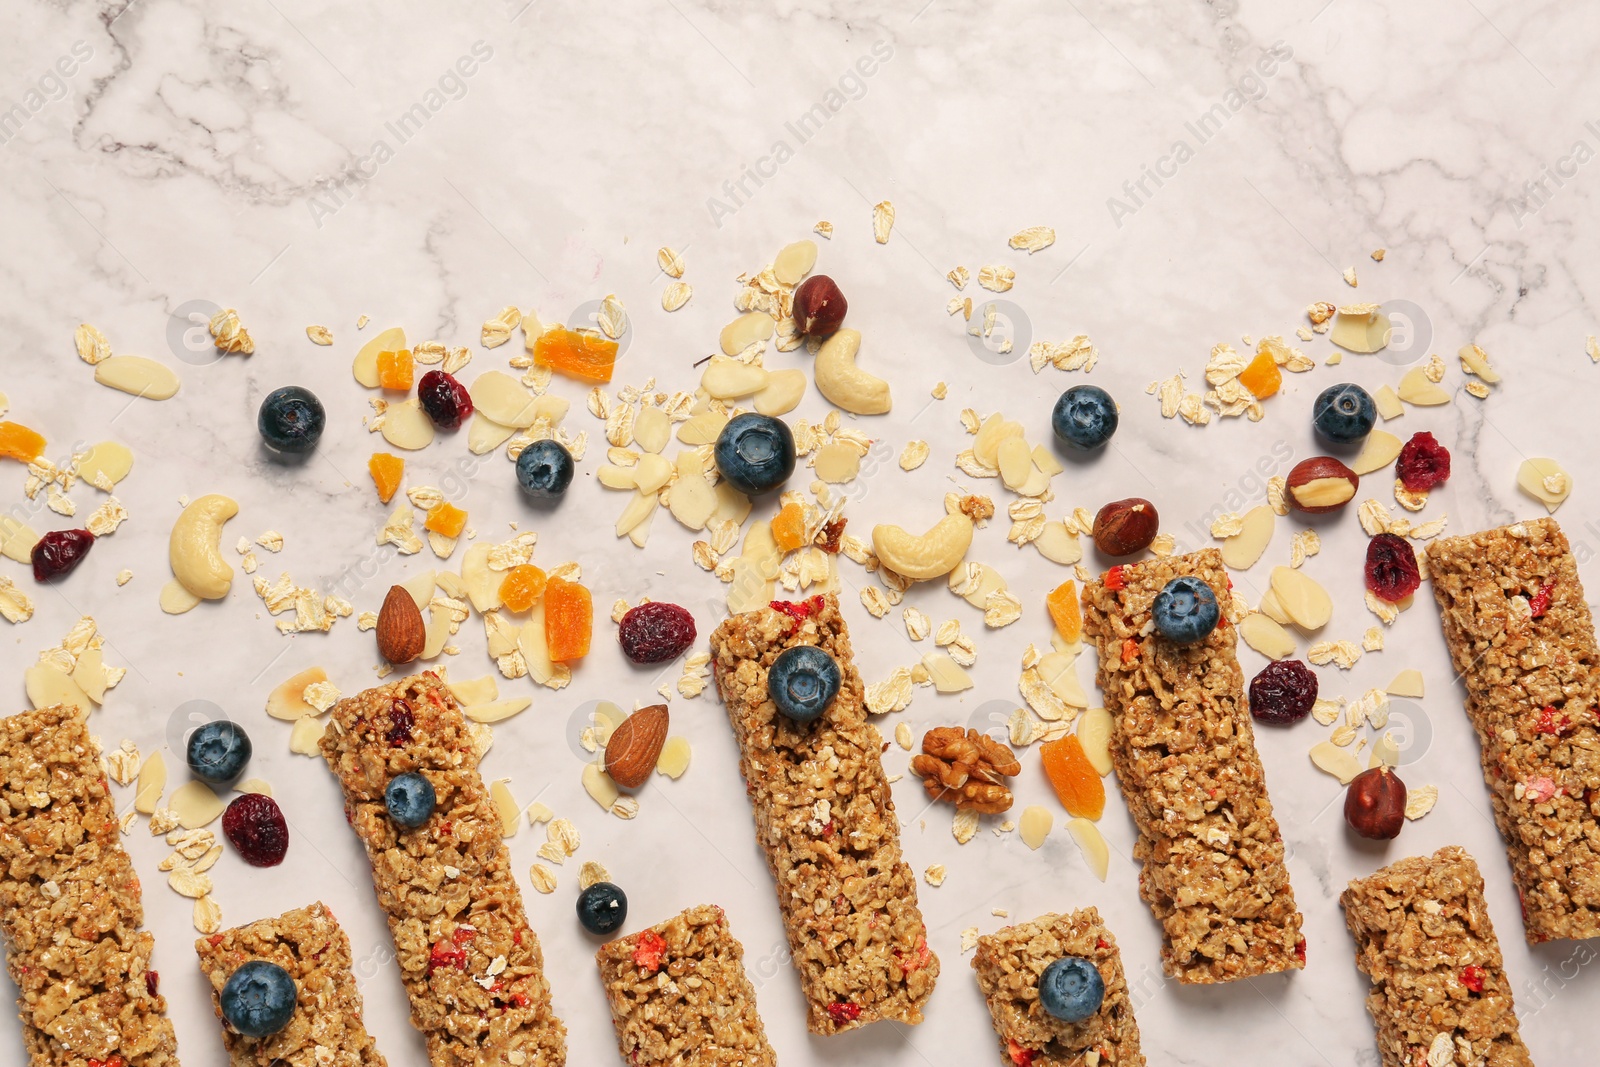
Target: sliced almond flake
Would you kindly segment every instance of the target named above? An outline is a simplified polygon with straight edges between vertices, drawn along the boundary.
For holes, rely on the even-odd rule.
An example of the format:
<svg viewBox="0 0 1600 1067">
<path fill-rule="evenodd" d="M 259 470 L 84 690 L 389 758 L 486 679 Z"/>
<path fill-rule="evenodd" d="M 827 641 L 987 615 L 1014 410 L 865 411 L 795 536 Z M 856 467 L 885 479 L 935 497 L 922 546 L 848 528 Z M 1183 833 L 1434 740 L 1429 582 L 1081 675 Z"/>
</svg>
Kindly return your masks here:
<svg viewBox="0 0 1600 1067">
<path fill-rule="evenodd" d="M 1000 293 L 1007 292 L 1012 288 L 1015 278 L 1015 271 L 1008 267 L 1001 265 L 985 265 L 979 269 L 978 277 L 979 285 L 990 291 Z"/>
<path fill-rule="evenodd" d="M 327 327 L 319 325 L 311 325 L 306 327 L 307 336 L 314 344 L 326 346 L 333 344 L 333 337 L 331 332 Z"/>
<path fill-rule="evenodd" d="M 1357 275 L 1354 267 L 1347 267 L 1343 272 L 1342 277 L 1346 284 L 1352 287 L 1358 287 L 1358 282 Z"/>
<path fill-rule="evenodd" d="M 1430 812 L 1436 804 L 1439 794 L 1439 787 L 1430 784 L 1412 787 L 1408 790 L 1404 812 L 1406 819 L 1414 821 L 1422 818 Z"/>
</svg>

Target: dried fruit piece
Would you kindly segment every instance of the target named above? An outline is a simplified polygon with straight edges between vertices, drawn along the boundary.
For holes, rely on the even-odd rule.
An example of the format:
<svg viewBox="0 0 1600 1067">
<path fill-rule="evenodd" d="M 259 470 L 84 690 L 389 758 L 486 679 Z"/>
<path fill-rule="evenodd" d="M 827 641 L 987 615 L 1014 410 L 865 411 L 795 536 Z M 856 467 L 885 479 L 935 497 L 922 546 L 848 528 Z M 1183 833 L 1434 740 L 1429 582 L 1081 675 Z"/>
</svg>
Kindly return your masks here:
<svg viewBox="0 0 1600 1067">
<path fill-rule="evenodd" d="M 572 330 L 562 327 L 552 327 L 539 335 L 534 345 L 533 352 L 535 364 L 581 380 L 607 384 L 612 377 L 619 349 L 618 343 L 594 333 Z"/>
<path fill-rule="evenodd" d="M 1088 758 L 1078 737 L 1074 734 L 1068 734 L 1056 740 L 1043 744 L 1040 749 L 1044 770 L 1057 796 L 1070 815 L 1097 821 L 1103 813 L 1105 804 L 1105 790 L 1100 774 Z"/>
<path fill-rule="evenodd" d="M 43 454 L 46 446 L 46 439 L 34 430 L 10 421 L 0 422 L 0 456 L 17 460 L 23 463 L 30 463 Z"/>
<path fill-rule="evenodd" d="M 387 453 L 373 453 L 369 461 L 369 472 L 375 484 L 381 502 L 386 504 L 391 501 L 401 484 L 404 468 L 403 458 Z"/>
<path fill-rule="evenodd" d="M 459 537 L 465 528 L 468 513 L 446 501 L 442 501 L 427 512 L 424 528 L 450 538 Z"/>
<path fill-rule="evenodd" d="M 804 506 L 797 502 L 792 502 L 783 506 L 771 522 L 773 537 L 780 551 L 787 552 L 793 551 L 805 545 L 805 529 Z"/>
<path fill-rule="evenodd" d="M 539 567 L 529 564 L 521 564 L 511 568 L 499 586 L 498 595 L 504 607 L 508 610 L 518 613 L 529 610 L 538 599 L 543 596 L 548 586 L 547 574 Z"/>
<path fill-rule="evenodd" d="M 1282 385 L 1282 374 L 1272 354 L 1263 346 L 1252 361 L 1237 377 L 1238 382 L 1260 401 L 1276 393 Z"/>
<path fill-rule="evenodd" d="M 559 663 L 579 659 L 588 654 L 591 642 L 593 622 L 593 606 L 590 591 L 580 584 L 557 577 L 550 577 L 545 594 L 545 634 L 551 660 Z"/>
<path fill-rule="evenodd" d="M 619 625 L 619 642 L 627 658 L 635 664 L 645 665 L 665 662 L 675 659 L 692 645 L 698 633 L 692 614 L 681 606 L 664 602 L 649 602 L 627 611 Z"/>
<path fill-rule="evenodd" d="M 223 815 L 223 832 L 247 863 L 259 867 L 271 867 L 281 863 L 286 853 L 289 841 L 287 825 L 281 810 L 273 797 L 261 794 L 246 793 L 239 796 L 230 803 Z"/>
<path fill-rule="evenodd" d="M 1069 579 L 1062 583 L 1047 596 L 1046 605 L 1058 632 L 1064 641 L 1071 643 L 1080 640 L 1082 628 L 1082 615 L 1075 583 Z"/>
<path fill-rule="evenodd" d="M 1249 709 L 1253 717 L 1259 721 L 1279 725 L 1287 725 L 1299 721 L 1309 714 L 1316 702 L 1319 686 L 1315 673 L 1299 660 L 1283 660 L 1270 663 L 1252 679 L 1249 688 Z"/>
<path fill-rule="evenodd" d="M 33 547 L 30 556 L 34 577 L 38 582 L 47 582 L 67 575 L 81 563 L 94 543 L 96 537 L 87 530 L 58 530 L 45 533 Z"/>
<path fill-rule="evenodd" d="M 1447 449 L 1437 441 L 1431 432 L 1423 431 L 1413 435 L 1400 451 L 1395 472 L 1406 489 L 1412 492 L 1426 492 L 1449 479 L 1451 457 Z"/>
<path fill-rule="evenodd" d="M 377 356 L 378 383 L 382 389 L 408 392 L 413 384 L 414 366 L 411 350 L 403 349 L 380 351 Z"/>
<path fill-rule="evenodd" d="M 441 370 L 429 370 L 418 384 L 418 399 L 421 406 L 436 427 L 448 430 L 457 430 L 462 421 L 472 415 L 475 409 L 469 392 L 453 375 Z"/>
<path fill-rule="evenodd" d="M 1367 589 L 1379 598 L 1390 603 L 1399 603 L 1419 589 L 1421 579 L 1415 553 L 1406 540 L 1394 534 L 1380 533 L 1369 540 L 1364 571 Z"/>
</svg>

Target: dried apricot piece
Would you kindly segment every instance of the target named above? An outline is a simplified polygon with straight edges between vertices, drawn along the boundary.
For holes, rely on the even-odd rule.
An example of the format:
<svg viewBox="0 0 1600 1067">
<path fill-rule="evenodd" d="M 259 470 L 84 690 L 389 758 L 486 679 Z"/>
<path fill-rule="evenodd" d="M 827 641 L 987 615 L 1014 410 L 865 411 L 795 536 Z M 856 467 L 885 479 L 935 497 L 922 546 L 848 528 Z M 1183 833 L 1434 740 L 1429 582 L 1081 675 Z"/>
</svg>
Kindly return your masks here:
<svg viewBox="0 0 1600 1067">
<path fill-rule="evenodd" d="M 447 502 L 442 502 L 428 511 L 424 525 L 425 529 L 436 532 L 447 537 L 459 537 L 464 529 L 467 519 L 467 512 Z"/>
<path fill-rule="evenodd" d="M 1082 629 L 1082 616 L 1075 583 L 1069 579 L 1062 583 L 1047 596 L 1046 604 L 1058 632 L 1064 641 L 1071 643 L 1079 640 Z"/>
<path fill-rule="evenodd" d="M 413 383 L 414 364 L 410 350 L 403 349 L 396 351 L 380 351 L 378 355 L 378 374 L 380 387 L 387 390 L 409 391 Z"/>
<path fill-rule="evenodd" d="M 1270 353 L 1263 348 L 1238 377 L 1239 382 L 1258 399 L 1264 399 L 1276 393 L 1281 386 L 1282 374 L 1276 362 Z"/>
<path fill-rule="evenodd" d="M 785 553 L 802 547 L 805 542 L 804 533 L 804 506 L 795 501 L 785 505 L 773 519 L 771 523 L 772 534 L 778 548 Z"/>
<path fill-rule="evenodd" d="M 390 502 L 401 484 L 404 467 L 403 458 L 387 453 L 373 453 L 369 461 L 369 472 L 377 489 L 380 501 L 384 503 Z"/>
<path fill-rule="evenodd" d="M 508 610 L 519 613 L 528 610 L 545 592 L 547 585 L 547 577 L 544 571 L 530 563 L 514 566 L 508 571 L 499 588 L 499 595 L 504 605 Z"/>
<path fill-rule="evenodd" d="M 1059 799 L 1070 815 L 1097 821 L 1103 813 L 1105 804 L 1105 790 L 1100 775 L 1088 758 L 1076 734 L 1068 734 L 1056 740 L 1043 744 L 1040 751 L 1045 772 Z"/>
<path fill-rule="evenodd" d="M 611 380 L 619 348 L 617 343 L 592 332 L 553 327 L 540 334 L 534 345 L 534 360 L 537 365 L 586 381 L 607 383 Z"/>
<path fill-rule="evenodd" d="M 550 658 L 556 662 L 565 662 L 581 658 L 589 652 L 593 625 L 593 606 L 590 591 L 580 584 L 552 576 L 547 583 L 545 594 L 545 623 L 546 637 Z"/>
<path fill-rule="evenodd" d="M 0 422 L 0 456 L 11 458 L 24 463 L 29 463 L 41 456 L 46 448 L 46 439 L 34 430 L 13 422 Z"/>
</svg>

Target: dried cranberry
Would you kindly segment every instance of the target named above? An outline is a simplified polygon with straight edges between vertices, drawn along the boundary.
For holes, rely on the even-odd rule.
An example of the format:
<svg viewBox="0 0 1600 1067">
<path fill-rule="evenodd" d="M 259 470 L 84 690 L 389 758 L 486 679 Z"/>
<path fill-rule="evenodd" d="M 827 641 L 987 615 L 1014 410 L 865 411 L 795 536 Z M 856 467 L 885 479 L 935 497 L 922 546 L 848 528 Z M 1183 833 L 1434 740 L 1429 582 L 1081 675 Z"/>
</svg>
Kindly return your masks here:
<svg viewBox="0 0 1600 1067">
<path fill-rule="evenodd" d="M 289 835 L 285 819 L 276 801 L 271 797 L 260 794 L 242 794 L 230 803 L 223 814 L 223 833 L 250 865 L 261 867 L 271 867 L 281 863 L 287 851 Z"/>
<path fill-rule="evenodd" d="M 1461 972 L 1460 979 L 1463 985 L 1472 992 L 1479 993 L 1483 991 L 1486 973 L 1484 969 L 1476 965 L 1467 965 Z"/>
<path fill-rule="evenodd" d="M 439 370 L 431 370 L 422 376 L 417 388 L 418 399 L 422 407 L 436 426 L 448 430 L 456 430 L 465 419 L 473 414 L 474 406 L 467 389 L 449 373 Z"/>
<path fill-rule="evenodd" d="M 1548 610 L 1551 603 L 1553 590 L 1555 582 L 1551 581 L 1543 586 L 1540 590 L 1529 598 L 1530 615 L 1533 619 L 1541 618 Z"/>
<path fill-rule="evenodd" d="M 432 946 L 427 969 L 429 975 L 439 968 L 451 968 L 464 969 L 466 964 L 466 952 L 453 939 L 442 938 Z"/>
<path fill-rule="evenodd" d="M 844 1001 L 835 1001 L 828 1004 L 827 1009 L 830 1018 L 836 1023 L 852 1022 L 858 1020 L 862 1010 L 860 1005 Z"/>
<path fill-rule="evenodd" d="M 620 621 L 619 638 L 624 653 L 631 662 L 642 665 L 666 662 L 676 658 L 692 645 L 698 633 L 691 612 L 677 605 L 661 602 L 649 602 L 629 610 Z"/>
<path fill-rule="evenodd" d="M 44 534 L 32 549 L 31 560 L 35 580 L 45 582 L 67 575 L 79 565 L 86 556 L 96 537 L 86 529 L 50 531 Z"/>
<path fill-rule="evenodd" d="M 389 726 L 384 736 L 388 744 L 393 747 L 400 747 L 412 740 L 415 717 L 409 702 L 397 699 L 392 703 L 389 715 Z"/>
<path fill-rule="evenodd" d="M 1023 1046 L 1013 1039 L 1007 1038 L 1007 1054 L 1011 1062 L 1017 1067 L 1031 1067 L 1038 1054 L 1037 1050 Z"/>
<path fill-rule="evenodd" d="M 1407 490 L 1414 492 L 1425 492 L 1446 481 L 1450 475 L 1450 453 L 1435 438 L 1431 432 L 1417 432 L 1402 448 L 1397 459 L 1397 475 Z"/>
<path fill-rule="evenodd" d="M 1278 725 L 1287 725 L 1301 720 L 1311 711 L 1317 697 L 1319 685 L 1316 675 L 1300 660 L 1283 660 L 1270 663 L 1252 679 L 1249 689 L 1250 712 L 1257 721 Z"/>
<path fill-rule="evenodd" d="M 667 946 L 664 938 L 653 930 L 646 930 L 639 935 L 631 960 L 635 965 L 648 973 L 653 974 L 661 968 Z"/>
<path fill-rule="evenodd" d="M 1126 585 L 1121 565 L 1115 565 L 1108 570 L 1104 577 L 1104 587 L 1108 590 L 1122 590 Z"/>
<path fill-rule="evenodd" d="M 145 981 L 147 992 L 152 998 L 158 995 L 160 977 L 158 971 L 150 970 L 145 974 Z"/>
<path fill-rule="evenodd" d="M 1392 603 L 1398 603 L 1419 589 L 1421 578 L 1414 551 L 1405 539 L 1391 533 L 1379 533 L 1369 541 L 1365 565 L 1365 581 L 1367 589 L 1380 599 Z"/>
<path fill-rule="evenodd" d="M 787 616 L 797 623 L 803 622 L 823 609 L 823 597 L 817 596 L 806 600 L 793 602 L 774 600 L 769 603 L 770 608 Z"/>
<path fill-rule="evenodd" d="M 1565 712 L 1559 711 L 1553 706 L 1546 706 L 1541 709 L 1535 729 L 1537 733 L 1563 737 L 1572 727 L 1572 723 Z"/>
</svg>

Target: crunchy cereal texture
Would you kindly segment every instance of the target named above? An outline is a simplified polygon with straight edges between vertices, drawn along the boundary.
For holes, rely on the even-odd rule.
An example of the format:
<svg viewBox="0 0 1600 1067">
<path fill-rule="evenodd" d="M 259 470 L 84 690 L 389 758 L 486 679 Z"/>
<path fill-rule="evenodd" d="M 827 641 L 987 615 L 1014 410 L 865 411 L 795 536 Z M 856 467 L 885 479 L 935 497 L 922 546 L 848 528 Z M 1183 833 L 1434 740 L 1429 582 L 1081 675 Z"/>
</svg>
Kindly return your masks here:
<svg viewBox="0 0 1600 1067">
<path fill-rule="evenodd" d="M 624 1062 L 637 1067 L 775 1067 L 777 1061 L 757 1011 L 755 994 L 742 965 L 743 948 L 730 932 L 722 908 L 702 904 L 647 930 L 605 944 L 596 955 Z"/>
<path fill-rule="evenodd" d="M 1482 877 L 1470 854 L 1451 845 L 1428 857 L 1413 857 L 1396 862 L 1363 879 L 1353 880 L 1341 896 L 1349 928 L 1357 944 L 1357 966 L 1372 980 L 1367 1005 L 1375 1023 L 1383 1067 L 1413 1067 L 1434 1063 L 1472 1067 L 1533 1067 L 1520 1036 L 1510 983 L 1486 907 Z"/>
<path fill-rule="evenodd" d="M 0 908 L 0 928 L 9 944 L 8 967 L 20 990 L 19 1008 L 30 1067 L 98 1067 L 116 1061 L 127 1067 L 177 1067 L 175 1037 L 149 964 L 154 938 L 140 929 L 143 919 L 139 880 L 119 839 L 120 832 L 96 745 L 72 708 L 54 707 L 0 719 Z"/>
<path fill-rule="evenodd" d="M 1084 591 L 1085 631 L 1099 646 L 1097 680 L 1114 721 L 1111 751 L 1119 785 L 1139 832 L 1133 855 L 1143 864 L 1139 889 L 1163 927 L 1165 972 L 1185 983 L 1221 982 L 1304 967 L 1304 938 L 1284 859 L 1284 844 L 1270 804 L 1244 693 L 1233 625 L 1227 619 L 1229 581 L 1217 550 L 1207 549 L 1192 554 L 1116 567 Z M 1163 638 L 1150 627 L 1152 601 L 1170 579 L 1194 575 L 1210 584 L 1224 610 L 1224 621 L 1203 641 L 1183 647 Z"/>
<path fill-rule="evenodd" d="M 348 820 L 367 848 L 380 905 L 387 914 L 414 1026 L 425 1036 L 431 1067 L 558 1067 L 565 1062 L 565 1027 L 552 1011 L 539 941 L 527 922 L 496 812 L 483 782 L 465 720 L 453 696 L 434 674 L 423 673 L 338 701 L 321 744 L 323 755 L 343 785 Z M 413 771 L 424 773 L 436 789 L 438 807 L 427 823 L 411 831 L 398 826 L 388 817 L 382 794 L 392 776 Z"/>
<path fill-rule="evenodd" d="M 1114 939 L 1095 908 L 1090 907 L 1064 915 L 1050 914 L 979 938 L 972 964 L 987 1002 L 1000 1045 L 1003 1064 L 1027 1063 L 1028 1067 L 1142 1067 L 1146 1063 L 1119 952 Z M 1100 1011 L 1079 1024 L 1066 1022 L 1048 1015 L 1040 1005 L 1037 989 L 1040 977 L 1053 961 L 1072 955 L 1091 961 L 1098 969 L 1106 988 Z"/>
<path fill-rule="evenodd" d="M 1466 710 L 1480 738 L 1482 769 L 1522 902 L 1525 936 L 1531 944 L 1555 938 L 1581 939 L 1600 936 L 1600 656 L 1592 620 L 1569 545 L 1554 519 L 1540 519 L 1471 535 L 1443 539 L 1428 545 L 1427 562 L 1453 663 L 1467 690 Z"/>
<path fill-rule="evenodd" d="M 265 960 L 283 967 L 295 981 L 299 996 L 299 1008 L 285 1029 L 264 1039 L 239 1035 L 223 1023 L 223 1036 L 232 1067 L 387 1067 L 363 1023 L 361 998 L 351 971 L 352 958 L 349 940 L 327 907 L 320 903 L 197 940 L 195 944 L 202 971 L 213 986 L 213 1007 L 221 1020 L 220 993 L 239 965 L 254 960 Z"/>
<path fill-rule="evenodd" d="M 888 1018 L 916 1024 L 937 977 L 940 962 L 928 946 L 913 874 L 902 856 L 892 796 L 880 759 L 882 735 L 866 721 L 862 684 L 836 597 L 830 596 L 740 614 L 725 621 L 710 638 L 715 678 L 741 751 L 740 766 L 754 810 L 758 838 L 774 876 L 792 956 L 808 1003 L 808 1027 L 813 1033 L 832 1034 Z M 767 670 L 779 653 L 799 643 L 819 646 L 840 664 L 843 684 L 834 702 L 815 723 L 799 725 L 779 714 L 767 696 Z"/>
</svg>

